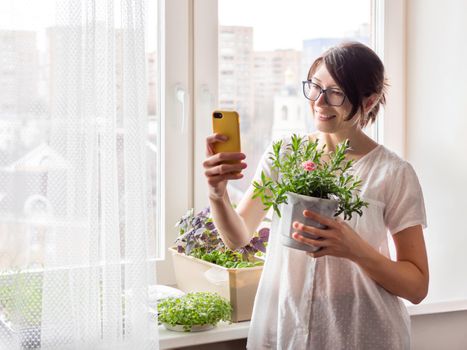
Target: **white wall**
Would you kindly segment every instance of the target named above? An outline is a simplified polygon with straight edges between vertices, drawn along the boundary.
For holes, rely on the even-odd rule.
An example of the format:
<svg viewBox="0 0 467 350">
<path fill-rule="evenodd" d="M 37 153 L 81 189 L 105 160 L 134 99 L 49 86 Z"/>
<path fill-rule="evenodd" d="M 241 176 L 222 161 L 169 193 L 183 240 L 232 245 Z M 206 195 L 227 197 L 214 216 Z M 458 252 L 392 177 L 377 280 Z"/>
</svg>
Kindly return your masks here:
<svg viewBox="0 0 467 350">
<path fill-rule="evenodd" d="M 462 311 L 458 312 L 453 312 L 430 315 L 411 316 L 412 330 L 412 350 L 463 350 L 467 349 L 467 311 Z"/>
<path fill-rule="evenodd" d="M 431 282 L 429 295 L 426 302 L 462 299 L 467 299 L 467 226 L 465 222 L 467 215 L 467 114 L 467 2 L 460 0 L 407 0 L 407 64 L 406 68 L 407 80 L 407 110 L 406 157 L 414 166 L 419 176 L 424 192 L 429 226 L 425 233 L 430 261 Z M 459 312 L 419 316 L 413 317 L 413 331 L 414 349 L 467 349 L 467 311 Z"/>
<path fill-rule="evenodd" d="M 429 246 L 430 266 L 432 277 L 429 300 L 454 299 L 467 299 L 467 226 L 465 221 L 467 210 L 467 114 L 467 2 L 460 0 L 409 0 L 407 11 L 407 126 L 406 155 L 417 170 L 424 191 L 429 227 L 426 231 L 426 238 Z"/>
</svg>

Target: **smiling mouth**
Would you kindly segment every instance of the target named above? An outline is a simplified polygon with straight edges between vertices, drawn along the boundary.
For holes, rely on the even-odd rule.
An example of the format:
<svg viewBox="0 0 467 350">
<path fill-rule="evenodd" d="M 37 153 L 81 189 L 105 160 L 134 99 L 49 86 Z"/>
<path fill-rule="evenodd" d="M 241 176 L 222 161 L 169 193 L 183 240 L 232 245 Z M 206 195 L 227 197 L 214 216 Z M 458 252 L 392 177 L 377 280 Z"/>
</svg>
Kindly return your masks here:
<svg viewBox="0 0 467 350">
<path fill-rule="evenodd" d="M 318 114 L 318 119 L 321 121 L 327 121 L 332 119 L 335 118 L 335 115 L 325 116 L 327 115 Z"/>
</svg>

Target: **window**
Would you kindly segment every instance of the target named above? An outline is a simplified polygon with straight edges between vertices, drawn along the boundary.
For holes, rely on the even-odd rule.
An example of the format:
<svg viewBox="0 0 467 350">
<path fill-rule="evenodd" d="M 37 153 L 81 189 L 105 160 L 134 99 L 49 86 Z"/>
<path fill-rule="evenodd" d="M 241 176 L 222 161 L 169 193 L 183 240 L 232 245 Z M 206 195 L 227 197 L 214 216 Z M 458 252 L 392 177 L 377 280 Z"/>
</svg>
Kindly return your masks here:
<svg viewBox="0 0 467 350">
<path fill-rule="evenodd" d="M 305 79 L 309 67 L 313 61 L 321 52 L 345 39 L 358 41 L 371 45 L 374 35 L 371 29 L 372 17 L 372 4 L 371 0 L 326 2 L 321 1 L 297 0 L 287 2 L 287 16 L 283 15 L 284 1 L 233 1 L 219 0 L 218 5 L 219 27 L 218 52 L 223 53 L 226 48 L 230 48 L 233 61 L 226 61 L 223 54 L 219 54 L 219 77 L 218 96 L 224 96 L 226 91 L 230 91 L 230 98 L 235 101 L 234 105 L 225 103 L 223 99 L 218 100 L 219 108 L 235 108 L 239 113 L 241 120 L 242 146 L 247 156 L 249 166 L 246 170 L 244 180 L 231 182 L 231 186 L 236 187 L 238 193 L 245 191 L 251 181 L 257 164 L 263 152 L 272 139 L 293 133 L 304 133 L 313 131 L 308 103 L 302 96 L 301 81 Z M 226 64 L 230 67 L 229 73 L 238 78 L 231 81 L 225 81 L 226 72 L 223 68 Z M 328 14 L 332 14 L 334 20 L 330 24 Z M 268 16 L 263 15 L 267 7 Z M 313 14 L 327 14 L 322 16 Z"/>
<path fill-rule="evenodd" d="M 194 10 L 195 42 L 195 67 L 194 84 L 197 89 L 194 105 L 195 122 L 194 156 L 194 174 L 195 182 L 193 203 L 198 210 L 207 204 L 207 188 L 203 176 L 202 162 L 204 158 L 204 137 L 211 133 L 210 126 L 205 120 L 212 110 L 221 106 L 239 110 L 242 130 L 242 144 L 248 155 L 249 167 L 244 180 L 235 182 L 240 197 L 250 180 L 259 157 L 271 139 L 278 137 L 282 134 L 297 131 L 296 125 L 302 125 L 304 130 L 312 130 L 309 115 L 309 105 L 297 93 L 301 88 L 299 84 L 310 65 L 304 61 L 303 57 L 311 58 L 344 37 L 360 40 L 372 46 L 384 61 L 392 86 L 399 87 L 390 91 L 387 105 L 378 118 L 378 122 L 366 130 L 373 137 L 403 156 L 405 142 L 403 135 L 405 113 L 404 52 L 404 5 L 402 1 L 364 0 L 353 2 L 343 1 L 338 13 L 346 13 L 346 18 L 341 21 L 342 27 L 337 25 L 330 26 L 328 21 L 323 21 L 329 16 L 312 16 L 311 13 L 335 13 L 335 7 L 324 11 L 320 6 L 331 6 L 326 2 L 295 0 L 287 3 L 287 16 L 282 15 L 283 1 L 257 1 L 253 3 L 242 1 L 209 0 L 205 2 L 195 2 Z M 249 32 L 248 38 L 238 36 L 250 46 L 249 60 L 234 46 L 235 30 Z M 274 107 L 288 98 L 290 129 L 279 127 L 281 109 Z M 235 66 L 234 76 L 228 79 L 219 72 L 222 62 Z M 294 23 L 268 23 L 268 18 L 279 18 L 285 21 L 290 19 Z M 243 72 L 243 90 L 238 90 L 237 74 Z M 225 44 L 222 33 L 228 29 L 229 41 Z M 220 35 L 215 36 L 211 33 L 217 27 Z M 274 74 L 274 65 L 279 66 L 279 74 Z M 231 60 L 224 60 L 226 49 Z M 270 15 L 264 16 L 265 7 Z M 258 38 L 266 38 L 261 44 Z M 272 127 L 277 122 L 274 134 Z M 243 62 L 236 61 L 240 56 Z"/>
<path fill-rule="evenodd" d="M 367 42 L 380 56 L 384 62 L 391 87 L 388 94 L 387 104 L 378 118 L 378 122 L 368 132 L 380 142 L 403 157 L 408 156 L 406 143 L 411 142 L 411 155 L 423 156 L 427 152 L 413 146 L 413 142 L 406 137 L 416 135 L 416 130 L 406 135 L 407 123 L 415 130 L 412 119 L 408 120 L 406 109 L 408 105 L 417 119 L 430 130 L 426 123 L 426 113 L 416 113 L 423 104 L 416 101 L 423 99 L 423 95 L 417 94 L 414 102 L 407 104 L 407 78 L 415 76 L 413 84 L 419 80 L 424 71 L 420 70 L 406 75 L 406 55 L 405 44 L 407 40 L 406 25 L 406 3 L 401 0 L 371 0 L 365 1 L 351 2 L 366 9 L 358 12 L 365 20 L 359 20 L 358 16 L 348 16 L 355 10 L 340 8 L 339 12 L 347 13 L 347 19 L 353 21 L 353 34 L 359 37 L 364 33 L 370 34 Z M 274 70 L 273 64 L 278 64 L 280 60 L 274 61 L 268 54 L 277 50 L 266 48 L 256 51 L 257 40 L 256 36 L 264 36 L 274 43 L 286 42 L 287 46 L 278 47 L 285 50 L 293 51 L 292 42 L 296 51 L 302 50 L 302 55 L 311 55 L 312 51 L 299 36 L 288 37 L 290 32 L 283 23 L 275 23 L 282 30 L 276 36 L 263 27 L 259 35 L 261 24 L 266 20 L 261 10 L 254 10 L 258 7 L 267 7 L 270 18 L 286 18 L 281 15 L 274 15 L 276 1 L 265 2 L 261 1 L 245 4 L 241 1 L 234 2 L 243 15 L 235 17 L 237 10 L 226 11 L 233 5 L 230 1 L 213 0 L 208 4 L 197 4 L 195 14 L 195 22 L 201 17 L 205 26 L 213 27 L 218 24 L 212 18 L 200 13 L 204 13 L 219 19 L 220 28 L 227 25 L 233 34 L 234 27 L 243 26 L 252 28 L 251 39 L 254 53 L 252 68 L 261 78 L 255 81 L 254 98 L 254 110 L 260 110 L 261 116 L 272 116 L 272 105 L 266 107 L 270 110 L 259 109 L 259 102 L 272 98 L 272 90 L 281 88 L 281 81 L 274 80 L 272 74 L 264 74 Z M 238 108 L 235 98 L 234 79 L 223 85 L 218 76 L 219 72 L 213 73 L 216 65 L 211 52 L 217 48 L 217 52 L 223 52 L 222 37 L 214 38 L 205 31 L 199 31 L 204 43 L 197 51 L 198 62 L 208 62 L 212 69 L 202 68 L 203 74 L 195 76 L 195 86 L 202 86 L 200 99 L 195 100 L 195 115 L 197 116 L 195 146 L 195 195 L 194 199 L 195 207 L 200 209 L 207 204 L 206 188 L 201 163 L 204 158 L 204 137 L 210 133 L 210 124 L 205 122 L 211 110 L 224 103 L 224 99 L 218 99 L 226 89 L 229 89 L 229 108 Z M 439 302 L 446 298 L 459 300 L 464 290 L 465 283 L 448 279 L 446 271 L 453 271 L 452 263 L 449 259 L 450 265 L 445 261 L 432 266 L 430 293 L 435 293 L 432 297 L 428 296 L 427 303 Z M 290 120 L 300 124 L 309 114 L 309 107 L 299 100 L 297 106 L 289 108 Z M 439 237 L 426 235 L 428 250 L 439 254 L 429 259 L 445 259 L 443 252 L 451 249 L 444 245 L 439 245 Z M 270 131 L 272 123 L 265 126 L 254 122 L 256 132 L 251 137 L 262 140 L 267 145 L 267 137 L 275 138 Z M 327 22 L 318 26 L 310 20 L 310 27 L 317 27 L 320 31 L 319 36 L 329 40 L 329 36 L 336 37 L 335 33 L 328 35 L 323 31 L 332 30 Z M 288 1 L 287 6 L 287 17 L 295 18 L 293 5 L 299 1 Z M 427 49 L 422 41 L 418 41 L 418 36 L 423 37 L 423 28 L 415 30 L 417 37 L 411 40 L 419 43 L 422 51 Z M 430 163 L 420 159 L 409 159 L 416 166 L 429 168 Z M 239 198 L 254 170 L 250 165 L 250 177 L 245 177 L 245 183 L 236 186 L 239 190 Z M 320 51 L 331 45 L 315 37 L 315 43 Z M 312 17 L 317 11 L 304 11 L 309 19 L 320 20 L 319 16 Z M 236 54 L 233 44 L 229 43 L 229 56 L 233 56 L 234 63 Z M 243 122 L 247 115 L 241 115 L 242 128 L 252 125 L 251 121 Z M 254 156 L 247 158 L 249 164 L 255 164 Z M 411 64 L 415 64 L 419 56 L 413 55 Z M 301 21 L 295 21 L 300 24 L 300 32 L 305 31 Z M 418 171 L 422 183 L 426 175 Z M 274 98 L 278 100 L 287 96 L 280 95 Z M 264 145 L 260 145 L 258 152 L 264 150 Z M 249 137 L 242 134 L 244 143 Z M 248 143 L 245 148 L 255 148 Z M 457 266 L 459 276 L 463 271 Z M 430 244 L 436 244 L 436 247 L 430 249 Z M 223 57 L 218 57 L 219 63 L 223 61 Z M 436 225 L 443 220 L 437 218 Z M 456 310 L 456 304 L 449 310 Z M 423 309 L 424 305 L 414 307 Z M 195 65 L 198 69 L 204 65 Z M 301 73 L 307 68 L 301 67 Z M 425 195 L 432 193 L 425 190 Z M 312 5 L 314 1 L 306 1 Z M 433 6 L 433 14 L 437 11 Z M 427 201 L 427 209 L 431 208 Z M 281 115 L 280 107 L 277 114 Z M 253 145 L 260 141 L 254 140 Z M 448 282 L 451 288 L 446 288 Z"/>
<path fill-rule="evenodd" d="M 150 262 L 163 252 L 160 226 L 162 201 L 161 188 L 161 54 L 158 0 L 141 1 L 109 2 L 52 0 L 42 4 L 29 0 L 0 2 L 0 85 L 0 140 L 0 168 L 0 348 L 10 348 L 22 345 L 35 348 L 40 344 L 55 348 L 82 347 L 117 347 L 137 336 L 132 330 L 145 328 L 146 317 L 139 321 L 129 314 L 144 306 L 148 283 L 153 283 L 145 272 Z M 83 331 L 89 324 L 106 324 L 92 332 Z M 114 334 L 115 341 L 111 346 L 107 332 Z M 146 22 L 140 21 L 147 10 Z"/>
<path fill-rule="evenodd" d="M 282 121 L 287 121 L 288 119 L 288 110 L 287 106 L 282 106 L 281 110 L 282 114 Z"/>
<path fill-rule="evenodd" d="M 5 87 L 1 92 L 0 121 L 0 166 L 0 179 L 2 195 L 1 208 L 1 216 L 15 218 L 20 228 L 22 220 L 22 211 L 14 211 L 14 201 L 18 203 L 18 208 L 27 207 L 30 199 L 42 196 L 47 199 L 47 181 L 48 169 L 66 166 L 67 161 L 63 155 L 64 150 L 59 150 L 50 143 L 52 123 L 48 122 L 65 103 L 66 96 L 60 93 L 61 79 L 69 78 L 63 66 L 67 62 L 63 55 L 71 51 L 70 47 L 63 47 L 73 31 L 55 23 L 53 16 L 55 9 L 51 1 L 48 6 L 34 6 L 34 10 L 27 11 L 20 17 L 23 21 L 12 23 L 6 19 L 2 20 L 0 31 L 2 50 L 2 70 L 0 76 L 0 83 Z M 153 209 L 160 206 L 160 189 L 156 188 L 159 182 L 160 165 L 158 160 L 160 113 L 159 54 L 157 50 L 158 40 L 157 25 L 157 1 L 148 1 L 150 12 L 148 19 L 153 25 L 148 33 L 146 52 L 147 82 L 147 137 L 146 149 L 151 181 L 151 201 Z M 123 107 L 122 81 L 124 68 L 121 62 L 115 62 L 115 73 L 116 110 L 121 112 Z M 118 28 L 115 32 L 116 59 L 124 60 L 120 54 L 122 47 L 121 32 Z M 0 231 L 0 235 L 11 235 L 14 239 L 22 240 L 21 234 L 14 230 Z M 116 128 L 115 142 L 120 143 L 123 136 L 122 129 Z M 152 256 L 156 256 L 154 238 L 153 238 Z M 21 252 L 12 251 L 7 254 L 14 256 Z M 42 20 L 30 20 L 29 14 Z M 42 257 L 32 265 L 41 265 Z M 18 196 L 17 188 L 22 188 L 22 193 Z M 4 13 L 12 14 L 10 9 L 5 9 Z M 156 231 L 152 230 L 151 235 L 156 237 Z M 11 181 L 15 181 L 15 187 L 11 186 Z M 24 266 L 31 266 L 26 260 Z M 151 221 L 159 221 L 154 217 Z M 8 266 L 6 260 L 3 265 Z"/>
</svg>

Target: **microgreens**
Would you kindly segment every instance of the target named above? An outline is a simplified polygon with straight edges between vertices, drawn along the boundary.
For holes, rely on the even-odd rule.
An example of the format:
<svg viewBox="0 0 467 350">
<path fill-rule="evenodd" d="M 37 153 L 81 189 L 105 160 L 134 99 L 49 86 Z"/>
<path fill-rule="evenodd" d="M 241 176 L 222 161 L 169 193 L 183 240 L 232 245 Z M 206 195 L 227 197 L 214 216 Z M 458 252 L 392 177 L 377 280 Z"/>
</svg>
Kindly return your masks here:
<svg viewBox="0 0 467 350">
<path fill-rule="evenodd" d="M 255 259 L 255 256 L 259 255 L 265 252 L 269 234 L 269 228 L 262 228 L 254 234 L 248 245 L 233 251 L 226 247 L 219 235 L 211 216 L 209 206 L 195 215 L 192 208 L 177 222 L 176 226 L 179 230 L 180 236 L 176 239 L 177 251 L 219 265 L 229 268 L 239 268 L 257 266 L 264 264 L 261 260 Z"/>
<path fill-rule="evenodd" d="M 206 325 L 210 324 L 214 326 L 220 321 L 231 321 L 231 316 L 232 308 L 230 304 L 226 299 L 215 293 L 207 292 L 196 292 L 189 293 L 180 297 L 173 297 L 164 299 L 158 303 L 158 322 L 168 324 L 172 326 L 181 325 L 183 326 L 184 331 L 190 331 L 193 325 Z"/>
</svg>

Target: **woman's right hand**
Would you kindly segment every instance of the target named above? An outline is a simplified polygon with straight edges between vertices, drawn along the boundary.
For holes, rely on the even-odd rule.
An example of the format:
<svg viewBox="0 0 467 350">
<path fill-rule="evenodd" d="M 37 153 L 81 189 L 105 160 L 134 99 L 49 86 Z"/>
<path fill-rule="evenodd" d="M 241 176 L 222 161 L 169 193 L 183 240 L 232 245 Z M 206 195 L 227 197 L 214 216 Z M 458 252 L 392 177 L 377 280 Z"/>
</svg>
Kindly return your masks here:
<svg viewBox="0 0 467 350">
<path fill-rule="evenodd" d="M 226 188 L 228 180 L 237 180 L 243 177 L 241 171 L 247 167 L 246 163 L 241 161 L 246 158 L 244 153 L 238 152 L 224 152 L 215 154 L 214 149 L 214 144 L 218 142 L 224 142 L 228 139 L 226 136 L 219 134 L 214 134 L 206 137 L 206 155 L 207 159 L 203 162 L 203 166 L 205 169 L 205 175 L 207 179 L 209 190 L 209 197 L 212 199 L 223 199 L 226 193 Z"/>
</svg>

